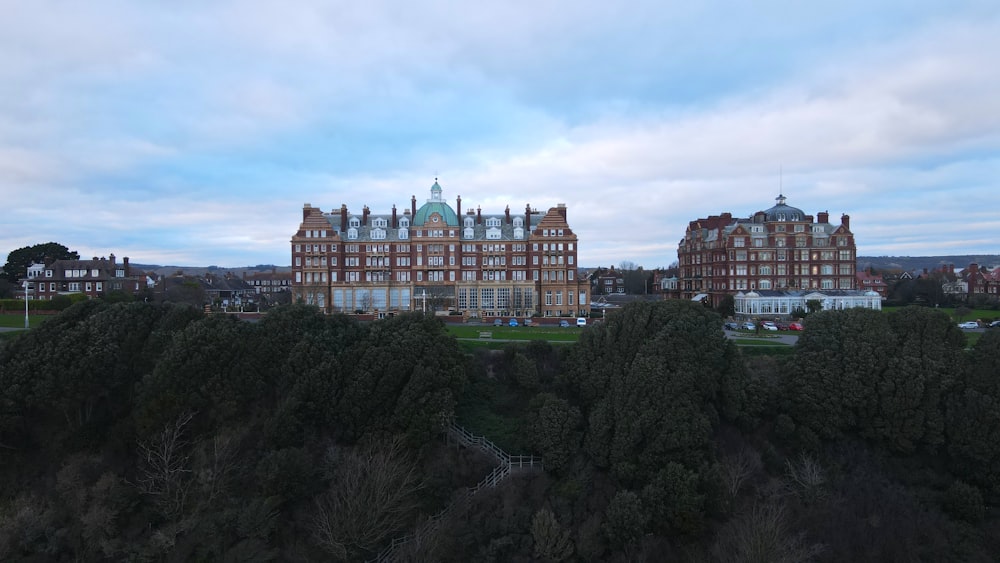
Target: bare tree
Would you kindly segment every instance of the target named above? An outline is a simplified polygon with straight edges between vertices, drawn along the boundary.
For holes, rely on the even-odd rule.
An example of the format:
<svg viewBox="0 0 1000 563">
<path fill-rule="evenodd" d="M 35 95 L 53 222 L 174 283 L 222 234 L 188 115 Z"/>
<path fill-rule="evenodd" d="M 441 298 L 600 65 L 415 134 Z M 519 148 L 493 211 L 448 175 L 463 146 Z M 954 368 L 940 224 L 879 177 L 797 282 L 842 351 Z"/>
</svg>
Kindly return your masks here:
<svg viewBox="0 0 1000 563">
<path fill-rule="evenodd" d="M 332 476 L 329 489 L 316 500 L 312 524 L 313 537 L 322 548 L 339 559 L 354 559 L 363 554 L 370 553 L 392 534 L 399 532 L 412 524 L 419 502 L 417 494 L 423 487 L 416 465 L 407 458 L 402 438 L 398 437 L 387 441 L 373 443 L 341 455 L 327 456 L 335 466 L 326 468 Z"/>
<path fill-rule="evenodd" d="M 744 446 L 737 453 L 722 457 L 722 472 L 725 484 L 731 501 L 736 498 L 746 481 L 753 475 L 760 470 L 762 465 L 760 455 L 757 451 L 748 446 Z"/>
<path fill-rule="evenodd" d="M 827 481 L 825 469 L 815 459 L 803 452 L 796 460 L 786 460 L 786 472 L 792 484 L 798 491 L 801 497 L 807 501 L 812 501 L 821 497 L 824 493 L 823 488 Z"/>
<path fill-rule="evenodd" d="M 236 434 L 217 434 L 202 444 L 199 454 L 199 460 L 197 474 L 197 480 L 201 490 L 203 502 L 210 503 L 224 492 L 230 481 L 230 477 L 238 464 L 237 453 L 243 436 L 240 432 Z"/>
<path fill-rule="evenodd" d="M 791 531 L 784 505 L 778 504 L 766 503 L 755 505 L 750 511 L 739 516 L 727 523 L 719 533 L 711 550 L 711 560 L 726 563 L 800 563 L 814 560 L 824 549 L 823 544 L 808 544 L 805 535 Z"/>
<path fill-rule="evenodd" d="M 184 436 L 186 425 L 193 419 L 194 413 L 181 414 L 173 423 L 166 424 L 164 430 L 145 442 L 139 442 L 138 451 L 140 460 L 137 484 L 141 492 L 155 497 L 158 505 L 166 516 L 172 518 L 181 514 L 185 506 L 190 486 L 190 457 L 186 450 L 189 443 Z"/>
</svg>

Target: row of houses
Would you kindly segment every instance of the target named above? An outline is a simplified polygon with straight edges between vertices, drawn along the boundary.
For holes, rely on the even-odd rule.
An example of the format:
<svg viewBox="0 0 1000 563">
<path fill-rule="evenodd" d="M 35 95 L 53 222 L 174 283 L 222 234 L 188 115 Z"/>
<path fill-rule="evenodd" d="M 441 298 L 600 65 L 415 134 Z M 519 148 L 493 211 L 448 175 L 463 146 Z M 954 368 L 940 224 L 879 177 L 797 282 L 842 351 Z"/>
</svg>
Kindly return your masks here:
<svg viewBox="0 0 1000 563">
<path fill-rule="evenodd" d="M 199 305 L 221 305 L 225 306 L 266 305 L 290 302 L 291 272 L 277 270 L 244 272 L 241 276 L 233 273 L 192 275 L 180 271 L 167 275 L 135 269 L 126 256 L 119 262 L 113 253 L 106 257 L 94 257 L 90 259 L 73 259 L 51 260 L 29 266 L 25 277 L 20 284 L 22 297 L 26 286 L 28 299 L 50 300 L 60 295 L 81 294 L 91 298 L 104 297 L 117 293 L 122 293 L 146 300 L 183 302 Z"/>
</svg>

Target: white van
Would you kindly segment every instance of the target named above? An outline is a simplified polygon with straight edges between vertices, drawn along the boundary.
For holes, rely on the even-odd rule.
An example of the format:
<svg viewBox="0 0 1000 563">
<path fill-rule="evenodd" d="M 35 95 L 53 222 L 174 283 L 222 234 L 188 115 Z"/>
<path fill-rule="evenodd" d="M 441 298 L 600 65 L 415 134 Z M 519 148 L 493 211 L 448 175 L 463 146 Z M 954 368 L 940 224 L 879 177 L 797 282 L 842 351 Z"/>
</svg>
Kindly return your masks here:
<svg viewBox="0 0 1000 563">
<path fill-rule="evenodd" d="M 587 319 L 583 317 L 578 317 L 576 320 L 576 326 L 579 327 L 586 327 L 587 325 Z"/>
</svg>

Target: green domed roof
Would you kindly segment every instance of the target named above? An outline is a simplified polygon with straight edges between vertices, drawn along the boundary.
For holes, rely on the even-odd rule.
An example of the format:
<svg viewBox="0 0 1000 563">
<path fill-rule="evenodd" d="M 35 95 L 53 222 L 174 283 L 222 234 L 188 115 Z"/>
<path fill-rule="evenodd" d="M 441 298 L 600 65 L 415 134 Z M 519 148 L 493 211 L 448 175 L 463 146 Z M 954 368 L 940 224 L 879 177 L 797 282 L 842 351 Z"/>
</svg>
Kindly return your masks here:
<svg viewBox="0 0 1000 563">
<path fill-rule="evenodd" d="M 785 203 L 786 199 L 783 195 L 779 194 L 780 195 L 776 198 L 777 204 L 764 212 L 767 221 L 800 221 L 804 220 L 805 215 L 801 209 L 790 206 Z"/>
<path fill-rule="evenodd" d="M 441 216 L 444 226 L 448 226 L 455 227 L 459 226 L 459 221 L 456 213 L 448 204 L 444 202 L 441 195 L 442 189 L 436 180 L 431 189 L 431 199 L 418 209 L 412 220 L 413 226 L 434 225 L 429 218 L 435 213 Z"/>
</svg>

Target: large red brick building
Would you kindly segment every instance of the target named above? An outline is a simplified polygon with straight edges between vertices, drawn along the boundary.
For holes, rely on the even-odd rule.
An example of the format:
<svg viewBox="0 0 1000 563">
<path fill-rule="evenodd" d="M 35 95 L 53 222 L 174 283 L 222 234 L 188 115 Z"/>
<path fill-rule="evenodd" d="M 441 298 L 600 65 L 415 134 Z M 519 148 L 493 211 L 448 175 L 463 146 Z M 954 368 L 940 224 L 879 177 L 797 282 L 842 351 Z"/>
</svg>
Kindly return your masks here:
<svg viewBox="0 0 1000 563">
<path fill-rule="evenodd" d="M 724 296 L 753 291 L 856 290 L 856 247 L 848 215 L 842 215 L 839 224 L 831 223 L 827 211 L 818 212 L 815 217 L 787 204 L 785 196 L 779 195 L 774 206 L 764 211 L 757 211 L 747 218 L 734 218 L 730 212 L 691 221 L 678 247 L 678 257 L 680 270 L 679 287 L 682 299 L 708 299 L 714 305 L 718 305 Z"/>
<path fill-rule="evenodd" d="M 357 213 L 344 205 L 329 212 L 304 204 L 301 223 L 291 240 L 293 299 L 317 306 L 329 312 L 361 312 L 381 314 L 413 310 L 453 311 L 476 317 L 573 316 L 589 314 L 589 283 L 578 275 L 578 239 L 567 221 L 567 207 L 560 203 L 543 214 L 527 205 L 522 215 L 512 213 L 509 206 L 501 213 L 484 213 L 480 208 L 463 210 L 461 196 L 457 197 L 454 209 L 443 199 L 441 186 L 434 182 L 429 199 L 418 207 L 416 196 L 412 196 L 409 208 L 400 212 L 394 205 L 388 214 L 372 213 L 366 205 Z"/>
</svg>

